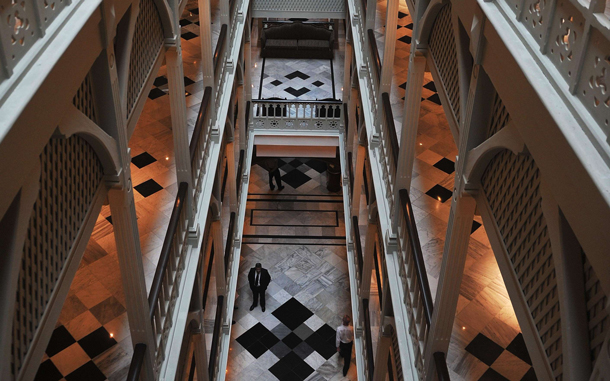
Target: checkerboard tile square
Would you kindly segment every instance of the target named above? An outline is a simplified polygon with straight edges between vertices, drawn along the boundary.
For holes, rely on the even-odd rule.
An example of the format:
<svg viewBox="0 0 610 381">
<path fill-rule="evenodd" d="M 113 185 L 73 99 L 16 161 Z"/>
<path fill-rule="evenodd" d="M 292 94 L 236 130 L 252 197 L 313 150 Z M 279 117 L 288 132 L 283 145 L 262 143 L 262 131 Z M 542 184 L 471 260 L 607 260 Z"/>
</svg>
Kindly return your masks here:
<svg viewBox="0 0 610 381">
<path fill-rule="evenodd" d="M 282 181 L 286 183 L 295 189 L 301 186 L 311 180 L 311 177 L 310 177 L 297 169 L 293 169 L 293 170 L 287 173 L 282 177 Z"/>
<path fill-rule="evenodd" d="M 271 82 L 270 83 L 275 86 L 278 86 L 284 82 L 282 82 L 280 81 L 276 79 L 277 80 L 275 80 Z"/>
<path fill-rule="evenodd" d="M 486 372 L 479 378 L 479 381 L 510 381 L 492 368 L 488 368 Z"/>
<path fill-rule="evenodd" d="M 455 168 L 455 163 L 452 161 L 446 158 L 442 158 L 442 159 L 435 163 L 433 166 L 439 169 L 448 174 L 450 174 L 454 172 Z"/>
<path fill-rule="evenodd" d="M 472 226 L 471 230 L 471 234 L 475 232 L 481 225 L 479 222 L 475 221 L 474 220 Z"/>
<path fill-rule="evenodd" d="M 491 366 L 495 360 L 499 357 L 504 350 L 501 346 L 496 343 L 483 334 L 479 333 L 466 347 L 465 350 L 487 365 Z"/>
<path fill-rule="evenodd" d="M 400 38 L 398 38 L 398 40 L 407 44 L 410 44 L 412 40 L 411 36 L 406 35 Z"/>
<path fill-rule="evenodd" d="M 64 377 L 50 359 L 48 359 L 41 363 L 41 364 L 33 381 L 58 381 Z"/>
<path fill-rule="evenodd" d="M 154 157 L 147 152 L 144 152 L 132 158 L 131 161 L 134 165 L 140 169 L 157 161 Z"/>
<path fill-rule="evenodd" d="M 532 363 L 524 341 L 522 333 L 519 333 L 507 347 L 506 349 L 513 354 L 528 364 L 532 366 Z"/>
<path fill-rule="evenodd" d="M 149 93 L 148 98 L 152 100 L 156 99 L 166 94 L 167 93 L 158 88 L 152 88 Z"/>
<path fill-rule="evenodd" d="M 53 331 L 52 335 L 46 350 L 47 357 L 52 357 L 65 349 L 76 342 L 76 341 L 63 325 L 57 328 Z"/>
<path fill-rule="evenodd" d="M 293 349 L 302 342 L 302 339 L 297 336 L 294 332 L 292 332 L 283 339 L 281 340 L 291 349 Z"/>
<path fill-rule="evenodd" d="M 197 35 L 191 32 L 186 32 L 181 35 L 182 38 L 186 40 L 190 40 L 196 37 L 197 37 Z"/>
<path fill-rule="evenodd" d="M 287 78 L 292 80 L 293 79 L 298 77 L 299 78 L 305 80 L 309 78 L 310 78 L 310 76 L 301 72 L 297 70 L 285 76 Z"/>
<path fill-rule="evenodd" d="M 290 329 L 293 330 L 300 326 L 304 322 L 314 314 L 293 297 L 291 299 L 275 310 L 272 314 L 285 325 Z"/>
<path fill-rule="evenodd" d="M 84 380 L 91 381 L 102 381 L 106 380 L 106 377 L 92 361 L 90 361 L 85 364 L 65 377 L 66 381 L 80 381 Z"/>
<path fill-rule="evenodd" d="M 425 194 L 443 203 L 451 198 L 453 192 L 437 184 L 428 191 Z"/>
<path fill-rule="evenodd" d="M 152 179 L 150 179 L 134 187 L 142 196 L 147 197 L 148 197 L 159 191 L 163 189 L 164 188 Z"/>
<path fill-rule="evenodd" d="M 115 339 L 111 337 L 108 331 L 103 327 L 101 327 L 91 333 L 78 341 L 78 342 L 90 358 L 94 358 L 113 346 L 117 343 Z"/>
</svg>

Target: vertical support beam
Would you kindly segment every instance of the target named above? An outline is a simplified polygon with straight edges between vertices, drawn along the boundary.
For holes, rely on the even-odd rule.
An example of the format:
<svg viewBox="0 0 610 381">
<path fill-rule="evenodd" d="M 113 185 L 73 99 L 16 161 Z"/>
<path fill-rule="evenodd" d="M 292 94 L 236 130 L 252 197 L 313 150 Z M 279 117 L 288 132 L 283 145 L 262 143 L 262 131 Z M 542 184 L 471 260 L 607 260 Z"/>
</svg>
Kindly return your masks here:
<svg viewBox="0 0 610 381">
<path fill-rule="evenodd" d="M 230 30 L 230 0 L 221 0 L 220 2 L 219 0 L 220 10 L 220 15 L 221 25 L 226 24 L 229 28 Z M 238 0 L 233 0 L 236 1 Z"/>
<path fill-rule="evenodd" d="M 195 358 L 197 380 L 207 381 L 209 380 L 208 363 L 206 345 L 205 334 L 204 329 L 204 325 L 202 324 L 199 331 L 193 335 Z"/>
<path fill-rule="evenodd" d="M 369 29 L 375 29 L 376 10 L 377 0 L 366 0 L 367 2 L 366 15 L 366 21 L 365 25 L 366 27 L 364 32 L 367 33 L 366 31 Z"/>
<path fill-rule="evenodd" d="M 189 151 L 189 144 L 184 79 L 183 64 L 180 38 L 176 38 L 168 47 L 166 54 L 166 62 L 172 125 L 175 161 L 178 183 L 185 182 L 189 183 L 189 189 L 192 189 L 193 179 Z M 193 217 L 195 213 L 193 201 L 193 193 L 189 191 L 187 195 L 186 204 L 187 215 L 191 226 L 194 222 Z"/>
<path fill-rule="evenodd" d="M 394 64 L 394 57 L 396 41 L 398 10 L 399 0 L 387 0 L 387 7 L 385 33 L 384 53 L 382 61 L 381 75 L 378 94 L 381 94 L 385 92 L 389 93 L 390 91 L 392 81 Z M 382 107 L 379 107 L 379 112 L 383 112 Z"/>
<path fill-rule="evenodd" d="M 543 180 L 542 185 L 542 207 L 547 226 L 552 249 L 556 275 L 561 317 L 561 339 L 564 358 L 563 367 L 564 378 L 568 380 L 588 380 L 591 375 L 591 365 L 587 312 L 585 296 L 585 287 L 581 248 L 577 239 L 554 199 L 548 185 Z"/>
<path fill-rule="evenodd" d="M 377 208 L 375 203 L 369 209 L 368 223 L 367 228 L 362 273 L 360 287 L 360 297 L 363 299 L 369 299 L 370 295 L 370 287 L 374 262 L 374 258 L 377 241 L 377 233 L 378 229 L 377 224 Z"/>
<path fill-rule="evenodd" d="M 239 138 L 239 150 L 246 150 L 246 124 L 245 117 L 246 113 L 245 110 L 246 104 L 244 92 L 244 86 L 243 82 L 237 86 L 236 91 L 237 104 L 238 110 L 237 123 Z M 241 67 L 243 68 L 243 64 Z"/>
<path fill-rule="evenodd" d="M 426 63 L 426 59 L 424 55 L 415 49 L 416 44 L 412 44 L 411 53 L 409 57 L 409 65 L 408 69 L 406 94 L 404 106 L 404 117 L 402 126 L 400 146 L 394 191 L 394 199 L 399 200 L 398 193 L 401 189 L 410 190 L 410 185 L 412 179 L 417 140 L 418 124 L 420 115 L 421 97 Z M 400 203 L 395 203 L 395 209 L 392 217 L 392 230 L 396 231 L 399 213 Z"/>
<path fill-rule="evenodd" d="M 213 220 L 211 224 L 212 235 L 215 255 L 214 260 L 217 295 L 226 296 L 226 277 L 224 257 L 224 246 L 222 228 L 220 218 L 221 218 L 220 207 L 218 207 L 216 212 L 213 209 Z"/>
<path fill-rule="evenodd" d="M 229 137 L 231 138 L 227 138 L 228 142 L 226 146 L 226 153 L 228 173 L 228 179 L 227 177 L 228 186 L 230 209 L 231 212 L 237 213 L 237 209 L 238 205 L 236 189 L 236 180 L 235 161 L 236 161 L 233 141 L 233 137 Z"/>
<path fill-rule="evenodd" d="M 353 49 L 351 38 L 350 28 L 348 26 L 346 29 L 345 43 L 344 48 L 345 53 L 344 58 L 344 74 L 342 94 L 342 98 L 344 103 L 350 104 L 351 100 L 350 98 L 351 94 L 351 76 L 352 72 L 351 69 L 352 65 Z M 345 23 L 348 24 L 349 20 L 345 18 Z M 347 117 L 352 118 L 351 112 Z"/>
<path fill-rule="evenodd" d="M 363 184 L 363 175 L 364 163 L 366 152 L 365 142 L 360 142 L 358 149 L 356 161 L 356 165 L 354 171 L 354 184 L 352 206 L 352 216 L 359 216 L 360 206 L 361 193 L 361 189 Z"/>
<path fill-rule="evenodd" d="M 198 5 L 199 11 L 201 51 L 202 63 L 203 87 L 211 87 L 212 89 L 210 103 L 211 105 L 215 105 L 215 101 L 216 93 L 215 84 L 214 65 L 213 61 L 214 53 L 212 48 L 211 31 L 211 9 L 210 0 L 198 0 Z M 214 107 L 211 107 L 211 116 L 215 115 L 216 111 Z"/>
<path fill-rule="evenodd" d="M 379 334 L 379 340 L 377 344 L 373 381 L 385 381 L 388 371 L 388 363 L 390 352 L 390 348 L 392 344 L 392 337 L 393 329 L 392 325 L 388 324 L 382 327 L 380 336 Z"/>
</svg>

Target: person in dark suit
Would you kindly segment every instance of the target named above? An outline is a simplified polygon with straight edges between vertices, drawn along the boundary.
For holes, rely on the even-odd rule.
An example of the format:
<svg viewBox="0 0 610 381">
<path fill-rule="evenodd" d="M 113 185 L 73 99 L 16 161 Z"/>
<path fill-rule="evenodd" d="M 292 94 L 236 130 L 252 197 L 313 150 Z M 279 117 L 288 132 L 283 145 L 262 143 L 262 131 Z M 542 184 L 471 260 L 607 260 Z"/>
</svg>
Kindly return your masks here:
<svg viewBox="0 0 610 381">
<path fill-rule="evenodd" d="M 262 268 L 261 263 L 256 263 L 255 267 L 251 269 L 248 275 L 249 284 L 251 289 L 253 293 L 253 303 L 249 310 L 251 311 L 258 305 L 259 295 L 260 297 L 260 302 L 262 311 L 265 312 L 265 293 L 268 286 L 271 280 L 268 270 Z"/>
</svg>

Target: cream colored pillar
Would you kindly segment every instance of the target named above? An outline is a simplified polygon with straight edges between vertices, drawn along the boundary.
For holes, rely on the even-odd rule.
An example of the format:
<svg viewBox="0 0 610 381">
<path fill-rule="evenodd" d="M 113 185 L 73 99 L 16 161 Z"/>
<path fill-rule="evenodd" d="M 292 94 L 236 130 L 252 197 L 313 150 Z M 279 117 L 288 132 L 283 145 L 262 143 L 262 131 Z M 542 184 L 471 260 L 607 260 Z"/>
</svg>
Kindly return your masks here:
<svg viewBox="0 0 610 381">
<path fill-rule="evenodd" d="M 388 363 L 392 341 L 393 327 L 389 323 L 381 328 L 381 332 L 377 346 L 375 362 L 373 381 L 385 381 L 387 376 L 388 370 Z"/>
<path fill-rule="evenodd" d="M 361 189 L 363 185 L 363 175 L 364 163 L 366 152 L 366 142 L 360 142 L 357 153 L 356 161 L 356 165 L 354 169 L 354 183 L 352 205 L 352 216 L 359 216 L 360 206 L 360 202 L 362 193 Z"/>
<path fill-rule="evenodd" d="M 369 207 L 368 223 L 367 228 L 362 273 L 360 285 L 360 297 L 363 299 L 369 299 L 370 295 L 370 290 L 373 267 L 374 267 L 374 259 L 377 236 L 378 229 L 377 222 L 377 208 L 375 203 Z"/>
</svg>

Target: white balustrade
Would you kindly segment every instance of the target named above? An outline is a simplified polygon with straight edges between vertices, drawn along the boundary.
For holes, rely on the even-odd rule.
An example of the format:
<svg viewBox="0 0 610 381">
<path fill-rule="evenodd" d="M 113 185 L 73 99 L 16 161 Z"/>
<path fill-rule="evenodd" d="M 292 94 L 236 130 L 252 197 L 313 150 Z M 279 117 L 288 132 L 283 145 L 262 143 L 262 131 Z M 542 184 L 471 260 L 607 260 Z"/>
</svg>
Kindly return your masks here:
<svg viewBox="0 0 610 381">
<path fill-rule="evenodd" d="M 252 101 L 252 112 L 253 128 L 258 129 L 276 129 L 299 130 L 338 130 L 343 129 L 344 125 L 343 118 L 343 104 L 339 102 L 311 101 L 279 101 L 267 100 L 265 101 Z"/>
</svg>

